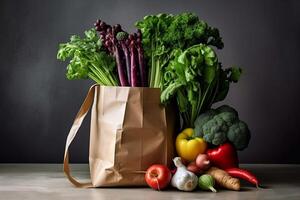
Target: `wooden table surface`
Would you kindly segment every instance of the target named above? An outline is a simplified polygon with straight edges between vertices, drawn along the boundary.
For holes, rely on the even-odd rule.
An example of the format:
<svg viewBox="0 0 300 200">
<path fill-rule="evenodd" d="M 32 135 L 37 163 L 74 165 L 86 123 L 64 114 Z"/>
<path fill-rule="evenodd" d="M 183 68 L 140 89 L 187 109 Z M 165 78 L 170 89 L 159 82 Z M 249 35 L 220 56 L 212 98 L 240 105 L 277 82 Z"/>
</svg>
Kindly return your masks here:
<svg viewBox="0 0 300 200">
<path fill-rule="evenodd" d="M 281 199 L 291 200 L 295 199 L 300 200 L 300 165 L 240 165 L 243 167 L 250 170 L 260 178 L 262 183 L 267 188 L 263 189 L 256 189 L 242 181 L 242 191 L 238 192 L 232 191 L 222 190 L 216 193 L 202 191 L 188 192 L 182 192 L 172 189 L 165 191 L 155 191 L 149 188 L 112 188 L 82 189 L 74 188 L 67 180 L 62 172 L 62 165 L 56 164 L 0 164 L 0 200 L 61 200 L 66 200 L 70 199 L 75 200 L 113 200 L 124 199 L 133 200 L 137 199 L 150 200 L 163 200 L 172 199 L 177 200 L 181 199 L 185 200 L 192 199 L 216 199 L 228 200 L 249 199 L 268 199 L 272 200 Z M 73 173 L 79 178 L 87 180 L 89 174 L 87 164 L 76 164 L 72 166 Z"/>
</svg>

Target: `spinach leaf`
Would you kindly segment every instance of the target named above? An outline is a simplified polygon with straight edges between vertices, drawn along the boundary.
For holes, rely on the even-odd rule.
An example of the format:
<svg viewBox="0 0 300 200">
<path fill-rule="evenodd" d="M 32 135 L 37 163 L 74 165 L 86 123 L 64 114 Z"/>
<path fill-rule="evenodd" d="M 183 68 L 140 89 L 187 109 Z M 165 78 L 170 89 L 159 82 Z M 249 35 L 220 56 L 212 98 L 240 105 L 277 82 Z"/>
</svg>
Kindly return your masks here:
<svg viewBox="0 0 300 200">
<path fill-rule="evenodd" d="M 222 100 L 225 98 L 228 92 L 230 82 L 237 82 L 242 70 L 235 68 L 222 69 L 222 65 L 218 61 L 217 56 L 214 51 L 210 46 L 203 44 L 199 44 L 187 48 L 185 51 L 177 50 L 176 51 L 165 70 L 164 82 L 162 90 L 161 99 L 162 103 L 168 103 L 172 98 L 176 98 L 177 102 L 183 121 L 184 127 L 192 127 L 196 118 L 203 112 L 209 109 L 214 102 Z"/>
</svg>

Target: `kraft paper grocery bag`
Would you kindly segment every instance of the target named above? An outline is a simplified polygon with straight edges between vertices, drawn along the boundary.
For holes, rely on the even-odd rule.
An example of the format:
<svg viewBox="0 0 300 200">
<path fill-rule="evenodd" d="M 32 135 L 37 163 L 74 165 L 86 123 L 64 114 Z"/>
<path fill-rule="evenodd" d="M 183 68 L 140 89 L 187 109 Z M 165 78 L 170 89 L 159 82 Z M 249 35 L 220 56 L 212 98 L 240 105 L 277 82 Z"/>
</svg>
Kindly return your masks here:
<svg viewBox="0 0 300 200">
<path fill-rule="evenodd" d="M 174 138 L 176 119 L 175 110 L 169 107 L 164 107 L 160 102 L 160 89 L 154 88 L 128 87 L 118 87 L 94 85 L 90 89 L 77 115 L 67 138 L 64 159 L 64 171 L 69 180 L 77 187 L 102 187 L 125 186 L 142 186 L 146 185 L 144 178 L 144 172 L 151 164 L 160 164 L 171 165 L 174 152 Z M 90 144 L 89 155 L 89 160 L 91 183 L 80 183 L 70 175 L 68 149 L 91 106 Z"/>
</svg>

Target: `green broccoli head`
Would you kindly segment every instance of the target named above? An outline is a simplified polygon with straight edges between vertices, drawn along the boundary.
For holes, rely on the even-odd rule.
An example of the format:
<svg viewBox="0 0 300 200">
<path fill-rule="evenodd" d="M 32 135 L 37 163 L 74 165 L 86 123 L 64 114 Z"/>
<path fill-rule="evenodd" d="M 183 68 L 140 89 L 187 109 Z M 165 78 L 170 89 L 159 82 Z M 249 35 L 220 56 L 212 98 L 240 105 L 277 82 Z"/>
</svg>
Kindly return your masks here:
<svg viewBox="0 0 300 200">
<path fill-rule="evenodd" d="M 242 121 L 238 121 L 231 126 L 230 126 L 228 131 L 227 133 L 227 137 L 229 141 L 233 143 L 237 150 L 241 150 L 245 149 L 248 145 L 251 137 L 250 132 L 246 123 Z"/>
<path fill-rule="evenodd" d="M 237 118 L 235 114 L 228 112 L 224 112 L 214 116 L 213 118 L 205 123 L 202 128 L 203 130 L 203 136 L 204 140 L 215 145 L 219 145 L 224 143 L 227 139 L 226 135 L 229 128 L 229 126 L 231 126 Z"/>
<path fill-rule="evenodd" d="M 217 119 L 215 120 L 223 120 L 227 126 L 228 127 L 233 125 L 236 120 L 238 120 L 238 116 L 235 114 L 231 112 L 223 112 L 219 114 L 214 117 L 215 118 Z"/>
<path fill-rule="evenodd" d="M 212 109 L 202 114 L 197 117 L 194 123 L 195 128 L 194 131 L 195 136 L 199 137 L 203 137 L 203 125 L 213 118 L 217 113 L 215 110 Z"/>
<path fill-rule="evenodd" d="M 214 145 L 219 145 L 229 141 L 235 146 L 237 150 L 241 150 L 245 149 L 248 145 L 250 138 L 250 132 L 245 122 L 239 120 L 238 113 L 235 109 L 227 105 L 223 105 L 214 110 L 210 110 L 198 116 L 194 123 L 195 127 L 195 136 L 199 137 L 203 137 L 205 141 Z"/>
</svg>

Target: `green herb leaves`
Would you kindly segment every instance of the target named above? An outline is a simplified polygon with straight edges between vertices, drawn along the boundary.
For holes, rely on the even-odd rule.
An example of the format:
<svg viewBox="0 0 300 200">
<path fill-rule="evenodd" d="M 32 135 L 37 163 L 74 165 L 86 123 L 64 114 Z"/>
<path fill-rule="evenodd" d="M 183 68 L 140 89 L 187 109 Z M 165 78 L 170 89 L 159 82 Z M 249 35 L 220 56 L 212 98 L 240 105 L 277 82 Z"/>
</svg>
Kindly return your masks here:
<svg viewBox="0 0 300 200">
<path fill-rule="evenodd" d="M 76 35 L 71 36 L 70 41 L 71 42 L 60 44 L 57 56 L 57 59 L 64 61 L 69 58 L 71 58 L 69 63 L 67 67 L 67 71 L 66 75 L 68 79 L 72 80 L 77 79 L 85 79 L 90 78 L 102 85 L 118 85 L 118 81 L 116 77 L 114 72 L 115 68 L 115 62 L 113 57 L 109 56 L 106 52 L 101 49 L 101 41 L 96 32 L 95 29 L 91 29 L 85 32 L 85 36 L 86 37 L 82 38 Z"/>
</svg>

